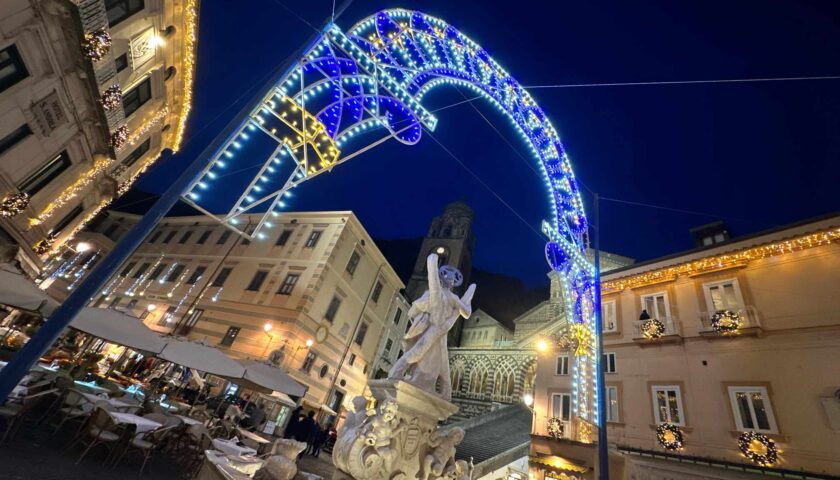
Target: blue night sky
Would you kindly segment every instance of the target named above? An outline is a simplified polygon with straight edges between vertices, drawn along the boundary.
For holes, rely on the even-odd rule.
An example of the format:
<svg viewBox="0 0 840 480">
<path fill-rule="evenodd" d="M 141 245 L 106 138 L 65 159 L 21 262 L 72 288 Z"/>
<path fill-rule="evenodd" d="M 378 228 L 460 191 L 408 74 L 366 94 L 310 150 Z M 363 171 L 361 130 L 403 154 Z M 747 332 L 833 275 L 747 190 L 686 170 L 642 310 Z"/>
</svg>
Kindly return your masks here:
<svg viewBox="0 0 840 480">
<path fill-rule="evenodd" d="M 602 248 L 642 260 L 692 248 L 688 228 L 722 218 L 737 236 L 835 211 L 840 205 L 837 183 L 840 173 L 840 80 L 759 83 L 535 89 L 530 91 L 558 129 L 579 179 L 590 189 L 610 198 L 713 214 L 702 216 L 612 202 L 602 202 Z M 344 29 L 382 8 L 399 7 L 417 9 L 446 20 L 480 44 L 523 85 L 568 84 L 840 75 L 840 1 L 653 0 L 547 1 L 444 0 L 396 3 L 356 0 L 336 22 Z M 462 197 L 476 209 L 476 267 L 516 276 L 533 285 L 545 283 L 546 264 L 542 253 L 545 242 L 428 137 L 412 147 L 390 142 L 298 188 L 289 210 L 354 210 L 374 238 L 422 237 L 431 218 L 448 202 Z M 285 7 L 317 27 L 330 15 L 331 0 L 206 0 L 202 1 L 195 99 L 183 150 L 174 156 L 166 156 L 137 184 L 138 189 L 159 194 L 186 164 L 192 161 L 258 90 L 282 62 L 305 43 L 314 30 Z M 523 146 L 505 119 L 481 100 L 441 110 L 435 137 L 465 163 L 535 229 L 549 215 L 548 196 L 533 159 L 523 152 L 524 160 L 508 145 Z M 433 110 L 464 99 L 460 91 L 450 88 L 432 93 L 426 106 Z M 255 165 L 260 159 L 240 159 L 236 169 Z M 502 139 L 476 110 L 492 121 L 506 138 Z M 591 208 L 591 195 L 584 189 L 584 202 Z"/>
</svg>

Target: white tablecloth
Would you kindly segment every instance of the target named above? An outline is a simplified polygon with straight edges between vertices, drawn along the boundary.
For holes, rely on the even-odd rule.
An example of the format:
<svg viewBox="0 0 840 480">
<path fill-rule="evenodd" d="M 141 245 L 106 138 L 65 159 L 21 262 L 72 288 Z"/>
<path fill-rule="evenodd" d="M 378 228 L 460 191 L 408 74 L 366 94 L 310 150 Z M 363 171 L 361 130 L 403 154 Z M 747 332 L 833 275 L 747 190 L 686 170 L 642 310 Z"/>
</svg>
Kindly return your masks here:
<svg viewBox="0 0 840 480">
<path fill-rule="evenodd" d="M 213 444 L 214 448 L 226 454 L 231 455 L 247 456 L 249 455 L 253 456 L 257 454 L 257 451 L 249 447 L 244 447 L 237 445 L 235 441 L 229 441 L 221 439 L 213 439 Z"/>
<path fill-rule="evenodd" d="M 95 403 L 102 401 L 104 401 L 115 407 L 119 409 L 124 409 L 127 407 L 131 407 L 139 409 L 141 407 L 138 405 L 124 402 L 117 399 L 111 399 L 106 396 L 89 393 L 80 392 L 80 394 L 93 403 L 85 403 L 82 408 L 86 411 L 91 411 L 93 408 Z"/>
<path fill-rule="evenodd" d="M 136 433 L 139 434 L 148 432 L 160 428 L 162 424 L 137 415 L 127 413 L 115 412 L 109 412 L 111 417 L 118 423 L 125 424 L 132 424 L 136 425 Z"/>
<path fill-rule="evenodd" d="M 242 429 L 237 427 L 237 431 L 243 438 L 248 439 L 256 443 L 261 444 L 268 444 L 272 442 L 256 434 Z"/>
<path fill-rule="evenodd" d="M 189 426 L 195 425 L 199 425 L 203 424 L 203 422 L 199 420 L 197 420 L 193 418 L 181 415 L 174 415 L 178 418 L 181 419 L 184 423 L 185 424 Z"/>
</svg>

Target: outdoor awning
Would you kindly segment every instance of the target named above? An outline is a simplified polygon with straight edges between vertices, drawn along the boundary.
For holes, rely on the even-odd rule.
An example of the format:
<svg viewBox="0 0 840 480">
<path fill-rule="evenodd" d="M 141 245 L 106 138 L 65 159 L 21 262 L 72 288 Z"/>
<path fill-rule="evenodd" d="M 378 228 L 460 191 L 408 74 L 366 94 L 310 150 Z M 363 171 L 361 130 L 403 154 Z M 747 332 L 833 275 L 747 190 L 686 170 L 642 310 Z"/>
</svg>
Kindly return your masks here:
<svg viewBox="0 0 840 480">
<path fill-rule="evenodd" d="M 303 400 L 305 404 L 310 406 L 317 412 L 323 412 L 333 416 L 339 415 L 333 409 L 326 405 L 320 404 L 315 403 L 307 400 Z"/>
<path fill-rule="evenodd" d="M 1 263 L 0 268 L 0 304 L 40 314 L 48 318 L 58 307 L 59 303 L 47 295 L 45 291 L 36 286 L 32 280 L 16 267 L 7 263 Z"/>
<path fill-rule="evenodd" d="M 166 341 L 147 327 L 139 318 L 111 309 L 86 307 L 82 309 L 72 321 L 70 327 L 83 332 L 110 342 L 144 352 L 157 354 L 165 347 Z"/>
<path fill-rule="evenodd" d="M 156 357 L 170 362 L 222 377 L 242 378 L 245 372 L 245 368 L 219 350 L 203 343 L 186 341 L 171 338 L 166 340 L 166 345 Z"/>
<path fill-rule="evenodd" d="M 268 397 L 272 398 L 279 402 L 294 408 L 297 404 L 286 394 L 280 392 L 274 391 Z"/>
<path fill-rule="evenodd" d="M 286 373 L 282 370 L 270 364 L 252 360 L 240 361 L 245 368 L 245 372 L 243 378 L 230 380 L 244 387 L 257 390 L 261 389 L 279 392 L 289 395 L 300 397 L 304 395 L 306 391 L 306 387 L 293 379 Z"/>
</svg>

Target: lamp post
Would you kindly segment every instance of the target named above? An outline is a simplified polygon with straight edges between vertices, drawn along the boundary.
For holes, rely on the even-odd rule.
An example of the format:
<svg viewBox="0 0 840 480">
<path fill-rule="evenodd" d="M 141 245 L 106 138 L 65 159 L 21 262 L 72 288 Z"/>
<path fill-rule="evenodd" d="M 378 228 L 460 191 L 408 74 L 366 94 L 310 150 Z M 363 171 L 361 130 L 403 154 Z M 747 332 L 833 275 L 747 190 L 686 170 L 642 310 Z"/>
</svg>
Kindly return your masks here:
<svg viewBox="0 0 840 480">
<path fill-rule="evenodd" d="M 298 351 L 304 348 L 311 348 L 314 343 L 315 342 L 311 339 L 307 339 L 304 345 L 301 345 L 297 346 L 293 353 L 292 360 L 287 366 L 286 372 L 287 374 L 290 370 L 290 365 L 295 363 L 296 356 Z"/>
<path fill-rule="evenodd" d="M 262 355 L 261 357 L 265 358 L 271 344 L 273 340 L 273 336 L 270 332 L 274 326 L 268 322 L 264 324 L 263 329 L 265 335 L 268 336 L 268 340 Z"/>
<path fill-rule="evenodd" d="M 532 414 L 532 421 L 530 433 L 533 434 L 535 431 L 535 410 L 533 407 L 534 402 L 534 398 L 532 394 L 526 393 L 523 397 L 523 402 Z"/>
</svg>

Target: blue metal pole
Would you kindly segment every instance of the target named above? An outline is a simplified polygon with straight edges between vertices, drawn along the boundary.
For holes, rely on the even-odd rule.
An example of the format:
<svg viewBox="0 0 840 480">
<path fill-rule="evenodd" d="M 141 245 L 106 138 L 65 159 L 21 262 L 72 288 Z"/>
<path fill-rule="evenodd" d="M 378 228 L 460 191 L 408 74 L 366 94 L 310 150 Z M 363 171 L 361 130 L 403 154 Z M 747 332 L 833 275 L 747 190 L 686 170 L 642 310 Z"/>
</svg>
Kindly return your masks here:
<svg viewBox="0 0 840 480">
<path fill-rule="evenodd" d="M 595 265 L 594 298 L 594 309 L 597 340 L 597 367 L 598 415 L 598 449 L 599 479 L 604 480 L 609 480 L 609 472 L 606 415 L 605 375 L 603 361 L 603 346 L 601 300 L 600 238 L 599 195 L 594 192 L 594 261 Z"/>
<path fill-rule="evenodd" d="M 114 248 L 88 275 L 36 333 L 0 372 L 0 405 L 4 404 L 9 394 L 37 361 L 49 348 L 77 314 L 99 292 L 106 282 L 131 255 L 158 223 L 176 203 L 192 182 L 199 176 L 209 160 L 234 135 L 244 118 L 261 103 L 266 90 L 272 87 L 295 67 L 299 58 L 320 40 L 323 32 L 316 32 L 308 44 L 286 60 L 287 68 L 283 69 L 281 74 L 270 79 L 264 88 L 257 91 L 253 100 L 242 109 L 216 138 L 187 168 L 169 187 L 133 228 L 116 244 Z M 345 2 L 339 13 L 350 3 Z M 327 22 L 325 29 L 332 24 Z"/>
</svg>

